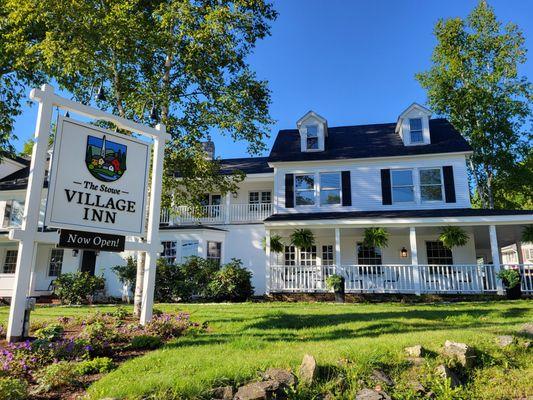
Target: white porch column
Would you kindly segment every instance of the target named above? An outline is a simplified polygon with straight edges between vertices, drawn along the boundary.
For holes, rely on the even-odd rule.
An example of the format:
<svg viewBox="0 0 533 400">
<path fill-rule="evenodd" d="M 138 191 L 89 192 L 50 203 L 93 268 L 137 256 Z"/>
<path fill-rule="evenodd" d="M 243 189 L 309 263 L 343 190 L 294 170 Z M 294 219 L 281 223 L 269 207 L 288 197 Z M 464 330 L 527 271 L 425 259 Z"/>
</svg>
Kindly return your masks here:
<svg viewBox="0 0 533 400">
<path fill-rule="evenodd" d="M 340 234 L 340 228 L 335 228 L 335 257 L 336 273 L 339 273 L 341 270 L 341 264 L 342 266 L 341 259 L 341 255 Z"/>
<path fill-rule="evenodd" d="M 494 272 L 496 276 L 501 269 L 500 258 L 500 250 L 498 244 L 496 226 L 491 224 L 489 227 L 489 231 L 491 250 L 492 259 L 494 267 Z M 500 279 L 496 279 L 497 294 L 502 295 L 504 294 L 502 282 Z"/>
<path fill-rule="evenodd" d="M 413 272 L 413 281 L 416 295 L 421 295 L 421 287 L 420 272 L 418 262 L 417 244 L 416 229 L 415 227 L 410 227 L 410 239 L 411 261 Z"/>
<path fill-rule="evenodd" d="M 225 196 L 225 224 L 229 224 L 231 219 L 231 193 L 227 193 Z"/>
<path fill-rule="evenodd" d="M 266 258 L 265 285 L 266 289 L 265 290 L 267 295 L 271 294 L 270 293 L 270 279 L 271 255 L 270 242 L 271 234 L 270 229 L 266 228 L 265 233 L 265 248 Z"/>
<path fill-rule="evenodd" d="M 522 265 L 525 263 L 524 261 L 522 245 L 522 241 L 520 239 L 516 244 L 517 252 L 517 256 L 518 264 Z"/>
</svg>

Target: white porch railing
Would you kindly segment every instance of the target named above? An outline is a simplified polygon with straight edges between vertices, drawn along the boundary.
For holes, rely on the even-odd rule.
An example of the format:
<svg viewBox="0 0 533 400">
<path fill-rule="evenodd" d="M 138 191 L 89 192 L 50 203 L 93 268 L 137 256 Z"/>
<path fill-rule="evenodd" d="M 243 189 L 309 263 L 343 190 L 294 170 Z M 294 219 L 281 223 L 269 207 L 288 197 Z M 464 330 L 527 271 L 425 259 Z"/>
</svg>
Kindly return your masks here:
<svg viewBox="0 0 533 400">
<path fill-rule="evenodd" d="M 322 292 L 327 291 L 325 280 L 330 274 L 339 274 L 345 277 L 345 290 L 349 293 L 448 293 L 460 294 L 487 293 L 497 293 L 497 281 L 495 265 L 471 265 L 355 265 L 329 266 L 317 266 L 297 265 L 293 266 L 275 265 L 270 267 L 270 292 Z M 526 294 L 533 294 L 533 264 L 520 265 L 522 292 Z M 502 264 L 502 268 L 510 266 Z"/>
<path fill-rule="evenodd" d="M 236 223 L 260 222 L 272 214 L 273 205 L 267 202 L 262 204 L 230 204 L 229 208 L 225 205 L 214 205 L 202 206 L 195 210 L 191 207 L 187 206 L 178 206 L 175 212 L 176 216 L 171 216 L 169 210 L 162 210 L 160 220 L 161 224 L 174 224 L 178 225 L 196 223 L 213 224 Z"/>
</svg>

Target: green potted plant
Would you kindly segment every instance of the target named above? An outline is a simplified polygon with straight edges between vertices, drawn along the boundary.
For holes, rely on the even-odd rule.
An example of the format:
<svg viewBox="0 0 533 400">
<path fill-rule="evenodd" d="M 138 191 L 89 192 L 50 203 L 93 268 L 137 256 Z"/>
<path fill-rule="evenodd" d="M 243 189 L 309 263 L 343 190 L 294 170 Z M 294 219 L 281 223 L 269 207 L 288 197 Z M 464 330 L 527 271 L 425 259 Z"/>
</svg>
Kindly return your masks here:
<svg viewBox="0 0 533 400">
<path fill-rule="evenodd" d="M 284 249 L 284 245 L 282 237 L 279 235 L 275 234 L 270 237 L 270 251 L 273 253 L 282 253 Z M 266 237 L 264 237 L 262 241 L 263 250 L 267 251 L 266 250 Z"/>
<path fill-rule="evenodd" d="M 294 246 L 301 249 L 305 249 L 310 247 L 315 244 L 315 238 L 313 232 L 309 229 L 297 229 L 290 235 L 291 242 Z"/>
<path fill-rule="evenodd" d="M 522 233 L 522 241 L 528 243 L 533 243 L 533 225 L 529 225 L 525 227 Z"/>
<path fill-rule="evenodd" d="M 441 231 L 439 237 L 439 242 L 440 240 L 445 248 L 451 249 L 454 247 L 458 247 L 465 246 L 469 240 L 469 236 L 467 232 L 461 228 L 456 226 L 446 226 L 441 228 Z"/>
<path fill-rule="evenodd" d="M 364 232 L 363 241 L 364 245 L 368 247 L 383 248 L 388 246 L 389 236 L 388 232 L 385 228 L 377 227 L 370 228 L 366 228 Z"/>
<path fill-rule="evenodd" d="M 335 301 L 338 303 L 345 303 L 345 279 L 342 275 L 334 274 L 326 277 L 326 286 L 329 290 L 333 290 L 335 294 Z"/>
<path fill-rule="evenodd" d="M 517 267 L 515 268 L 503 269 L 497 274 L 498 278 L 502 280 L 506 290 L 506 295 L 508 299 L 519 299 L 521 296 L 521 287 L 520 283 L 521 277 Z"/>
</svg>

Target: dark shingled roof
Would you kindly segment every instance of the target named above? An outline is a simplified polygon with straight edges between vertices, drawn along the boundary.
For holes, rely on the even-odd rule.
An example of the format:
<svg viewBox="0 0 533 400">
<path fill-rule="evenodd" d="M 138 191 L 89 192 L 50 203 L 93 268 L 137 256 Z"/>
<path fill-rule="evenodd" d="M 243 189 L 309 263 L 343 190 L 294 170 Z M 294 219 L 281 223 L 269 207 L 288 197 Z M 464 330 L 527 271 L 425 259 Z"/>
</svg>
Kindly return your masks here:
<svg viewBox="0 0 533 400">
<path fill-rule="evenodd" d="M 304 213 L 293 213 L 275 214 L 265 219 L 265 222 L 286 221 L 318 220 L 347 219 L 386 218 L 394 219 L 397 218 L 421 218 L 444 217 L 464 217 L 487 216 L 533 215 L 533 210 L 507 210 L 477 209 L 461 208 L 459 209 L 438 209 L 416 210 L 397 210 L 375 211 L 359 211 Z"/>
<path fill-rule="evenodd" d="M 0 180 L 0 190 L 13 190 L 24 189 L 27 187 L 30 167 L 27 166 L 1 179 Z M 49 181 L 45 180 L 44 187 L 48 187 L 48 182 Z"/>
<path fill-rule="evenodd" d="M 235 170 L 239 170 L 243 172 L 248 175 L 252 174 L 269 173 L 273 173 L 273 168 L 269 167 L 267 157 L 251 157 L 249 158 L 241 158 L 225 159 L 217 160 L 220 164 L 220 170 L 221 174 L 226 175 L 232 174 Z M 180 176 L 179 172 L 176 172 L 175 176 L 178 177 Z"/>
<path fill-rule="evenodd" d="M 325 141 L 325 150 L 318 152 L 302 152 L 300 146 L 300 135 L 297 129 L 279 131 L 268 160 L 272 162 L 281 161 L 301 161 L 324 160 L 381 157 L 404 156 L 470 151 L 472 150 L 470 146 L 458 131 L 445 119 L 431 119 L 429 123 L 430 129 L 431 144 L 415 146 L 405 146 L 399 134 L 395 132 L 396 123 L 333 127 L 328 127 L 328 134 Z"/>
</svg>

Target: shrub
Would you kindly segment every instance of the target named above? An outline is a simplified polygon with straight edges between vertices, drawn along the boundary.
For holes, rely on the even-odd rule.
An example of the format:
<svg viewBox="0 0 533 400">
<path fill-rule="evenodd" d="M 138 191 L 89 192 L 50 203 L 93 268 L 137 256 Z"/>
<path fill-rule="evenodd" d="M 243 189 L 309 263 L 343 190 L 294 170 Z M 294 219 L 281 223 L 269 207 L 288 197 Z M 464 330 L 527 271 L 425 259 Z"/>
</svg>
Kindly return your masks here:
<svg viewBox="0 0 533 400">
<path fill-rule="evenodd" d="M 341 276 L 337 274 L 329 275 L 326 279 L 326 285 L 328 289 L 333 290 L 337 292 L 342 288 L 343 280 Z"/>
<path fill-rule="evenodd" d="M 113 362 L 111 358 L 105 357 L 98 357 L 90 360 L 83 361 L 77 364 L 77 372 L 81 375 L 88 375 L 102 373 L 106 373 L 110 372 L 116 368 L 115 364 Z"/>
<path fill-rule="evenodd" d="M 191 326 L 196 326 L 196 324 L 190 322 L 188 314 L 182 313 L 176 314 L 178 315 L 164 314 L 158 316 L 154 316 L 151 321 L 144 326 L 144 333 L 150 336 L 157 336 L 163 340 L 165 340 L 180 336 Z"/>
<path fill-rule="evenodd" d="M 5 377 L 0 379 L 0 399 L 19 400 L 25 400 L 28 396 L 28 388 L 26 382 L 22 380 L 15 378 Z"/>
<path fill-rule="evenodd" d="M 109 314 L 114 317 L 119 321 L 122 321 L 126 319 L 129 315 L 129 312 L 123 307 L 118 307 Z"/>
<path fill-rule="evenodd" d="M 514 269 L 504 269 L 499 272 L 497 276 L 501 279 L 507 289 L 511 289 L 518 285 L 520 282 L 520 275 L 518 271 Z"/>
<path fill-rule="evenodd" d="M 74 273 L 68 273 L 60 275 L 55 281 L 54 294 L 58 296 L 62 304 L 82 304 L 88 302 L 89 296 L 93 296 L 99 291 L 104 289 L 105 285 L 105 278 L 103 277 L 93 276 L 86 272 L 78 272 Z"/>
<path fill-rule="evenodd" d="M 208 287 L 210 297 L 218 301 L 245 301 L 253 295 L 253 288 L 251 281 L 252 273 L 247 269 L 242 266 L 242 261 L 233 258 L 232 261 L 221 268 L 214 276 Z"/>
<path fill-rule="evenodd" d="M 121 340 L 122 338 L 118 330 L 107 325 L 104 320 L 97 320 L 86 325 L 80 335 L 80 338 L 85 339 L 91 348 L 90 350 L 92 354 L 104 354 L 110 351 L 113 343 Z"/>
<path fill-rule="evenodd" d="M 139 350 L 144 349 L 148 349 L 152 350 L 158 348 L 163 344 L 162 340 L 159 336 L 145 335 L 134 336 L 129 346 L 132 349 Z"/>
<path fill-rule="evenodd" d="M 64 387 L 69 387 L 75 385 L 78 381 L 80 375 L 76 367 L 76 363 L 63 361 L 49 365 L 36 373 L 37 391 L 42 393 Z"/>
<path fill-rule="evenodd" d="M 64 331 L 64 329 L 61 325 L 57 324 L 51 324 L 49 325 L 37 330 L 34 335 L 39 339 L 47 340 L 50 341 L 54 341 L 60 339 Z"/>
</svg>

